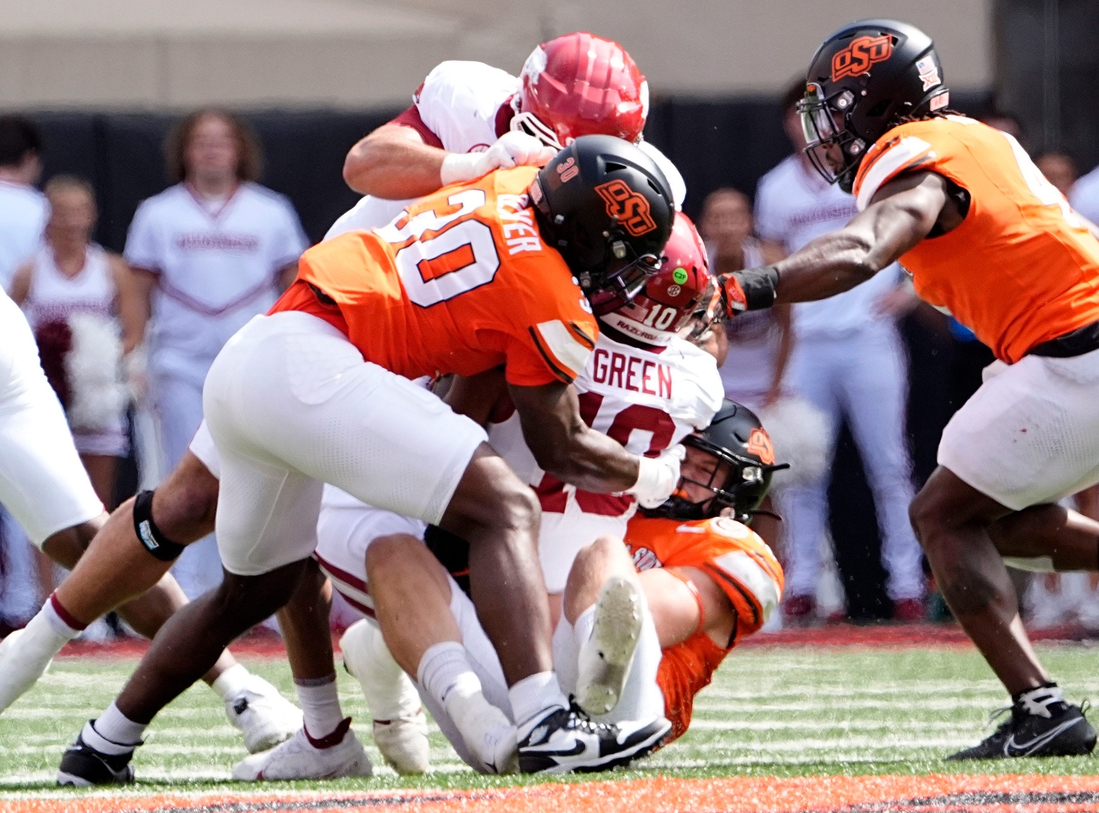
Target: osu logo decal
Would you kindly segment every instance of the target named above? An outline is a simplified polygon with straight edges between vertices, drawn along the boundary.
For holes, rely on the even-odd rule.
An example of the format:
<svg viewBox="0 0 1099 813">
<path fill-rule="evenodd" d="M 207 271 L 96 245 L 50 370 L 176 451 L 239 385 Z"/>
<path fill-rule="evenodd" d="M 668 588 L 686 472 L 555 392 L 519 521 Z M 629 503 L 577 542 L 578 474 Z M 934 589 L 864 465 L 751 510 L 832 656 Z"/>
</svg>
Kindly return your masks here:
<svg viewBox="0 0 1099 813">
<path fill-rule="evenodd" d="M 772 465 L 775 461 L 775 455 L 772 442 L 769 436 L 765 430 L 761 428 L 753 428 L 750 434 L 747 445 L 747 450 L 759 457 L 762 462 L 766 465 Z"/>
<path fill-rule="evenodd" d="M 831 77 L 833 82 L 847 76 L 854 76 L 866 73 L 873 64 L 887 60 L 892 54 L 892 40 L 888 34 L 878 37 L 863 36 L 855 39 L 845 48 L 834 55 L 832 59 L 832 72 Z"/>
<path fill-rule="evenodd" d="M 645 197 L 632 189 L 622 179 L 616 179 L 595 187 L 596 191 L 606 203 L 606 211 L 609 216 L 618 220 L 626 229 L 631 236 L 637 237 L 656 229 L 656 224 L 651 215 L 649 203 Z"/>
</svg>

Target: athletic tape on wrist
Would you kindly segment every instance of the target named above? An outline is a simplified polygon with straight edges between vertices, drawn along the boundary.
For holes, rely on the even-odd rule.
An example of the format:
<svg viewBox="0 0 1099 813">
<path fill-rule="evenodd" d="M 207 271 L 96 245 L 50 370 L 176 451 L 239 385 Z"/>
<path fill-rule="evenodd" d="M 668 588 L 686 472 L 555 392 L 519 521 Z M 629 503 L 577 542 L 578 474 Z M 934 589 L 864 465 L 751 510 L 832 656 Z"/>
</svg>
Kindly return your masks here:
<svg viewBox="0 0 1099 813">
<path fill-rule="evenodd" d="M 779 277 L 776 267 L 772 265 L 732 273 L 726 283 L 726 292 L 729 316 L 734 316 L 738 312 L 745 310 L 756 310 L 768 308 L 774 305 L 776 297 L 776 289 Z"/>
<path fill-rule="evenodd" d="M 134 527 L 137 537 L 145 549 L 155 558 L 161 561 L 173 561 L 183 552 L 184 546 L 169 540 L 158 528 L 152 518 L 152 507 L 154 491 L 143 491 L 136 496 L 133 513 Z"/>
</svg>

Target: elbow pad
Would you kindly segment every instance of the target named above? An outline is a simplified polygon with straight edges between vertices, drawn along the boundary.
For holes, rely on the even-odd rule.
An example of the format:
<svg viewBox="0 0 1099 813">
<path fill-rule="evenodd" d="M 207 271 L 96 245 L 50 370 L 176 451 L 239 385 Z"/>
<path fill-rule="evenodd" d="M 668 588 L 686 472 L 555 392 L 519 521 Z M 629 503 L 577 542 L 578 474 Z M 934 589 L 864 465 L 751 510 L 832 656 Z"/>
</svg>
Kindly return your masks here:
<svg viewBox="0 0 1099 813">
<path fill-rule="evenodd" d="M 723 283 L 726 305 L 726 315 L 731 318 L 744 311 L 764 309 L 770 307 L 775 303 L 777 286 L 779 275 L 776 267 L 772 265 L 737 271 L 725 277 Z"/>
</svg>

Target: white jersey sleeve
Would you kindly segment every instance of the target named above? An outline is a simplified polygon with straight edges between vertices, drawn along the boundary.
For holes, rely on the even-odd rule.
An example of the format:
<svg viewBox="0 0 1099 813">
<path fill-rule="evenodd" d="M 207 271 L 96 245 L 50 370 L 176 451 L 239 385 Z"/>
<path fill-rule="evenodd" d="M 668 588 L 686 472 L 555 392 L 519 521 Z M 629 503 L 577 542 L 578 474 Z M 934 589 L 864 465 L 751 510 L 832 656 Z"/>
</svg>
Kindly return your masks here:
<svg viewBox="0 0 1099 813">
<path fill-rule="evenodd" d="M 486 149 L 497 140 L 496 119 L 500 107 L 520 89 L 519 79 L 507 73 L 480 62 L 464 61 L 444 61 L 434 68 L 425 79 L 413 100 L 423 122 L 440 140 L 448 152 L 464 153 Z"/>
<path fill-rule="evenodd" d="M 153 199 L 147 199 L 139 205 L 129 228 L 125 245 L 124 257 L 129 266 L 159 273 L 165 252 L 163 246 L 165 234 L 158 227 Z"/>
</svg>

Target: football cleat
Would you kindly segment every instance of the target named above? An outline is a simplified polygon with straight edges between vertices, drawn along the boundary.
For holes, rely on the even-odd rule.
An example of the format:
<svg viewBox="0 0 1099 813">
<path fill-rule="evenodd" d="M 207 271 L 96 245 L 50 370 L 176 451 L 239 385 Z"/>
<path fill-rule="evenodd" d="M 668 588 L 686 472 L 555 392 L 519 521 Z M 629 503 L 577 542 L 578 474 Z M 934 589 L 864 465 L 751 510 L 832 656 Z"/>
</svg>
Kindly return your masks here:
<svg viewBox="0 0 1099 813">
<path fill-rule="evenodd" d="M 587 713 L 593 715 L 607 714 L 616 706 L 628 676 L 640 635 L 642 623 L 642 597 L 640 588 L 635 580 L 615 575 L 605 583 L 596 602 L 592 635 L 579 649 L 576 703 Z"/>
<path fill-rule="evenodd" d="M 298 708 L 281 696 L 275 687 L 257 675 L 250 674 L 243 690 L 224 699 L 226 714 L 230 722 L 242 732 L 247 751 L 253 754 L 267 750 L 293 737 L 303 726 L 302 712 Z"/>
<path fill-rule="evenodd" d="M 110 755 L 102 753 L 85 744 L 82 731 L 71 746 L 65 751 L 58 770 L 57 781 L 59 785 L 66 786 L 87 787 L 116 784 L 128 784 L 134 782 L 134 770 L 130 762 L 133 755 L 132 749 L 118 755 Z"/>
<path fill-rule="evenodd" d="M 624 721 L 616 723 L 594 722 L 574 704 L 570 709 L 556 708 L 543 717 L 519 744 L 519 770 L 524 773 L 596 772 L 624 766 L 634 760 L 650 753 L 660 745 L 671 728 L 671 723 L 662 716 L 647 722 Z"/>
<path fill-rule="evenodd" d="M 427 718 L 422 709 L 419 695 L 411 680 L 395 663 L 385 647 L 378 628 L 365 619 L 350 626 L 339 641 L 345 669 L 358 680 L 373 718 L 373 735 L 376 744 L 388 764 L 401 774 L 421 774 L 427 771 L 430 761 Z"/>
<path fill-rule="evenodd" d="M 350 727 L 349 717 L 332 734 L 322 740 L 312 740 L 302 726 L 293 737 L 268 751 L 247 757 L 234 767 L 231 778 L 240 781 L 296 780 L 301 779 L 327 779 L 343 777 L 368 777 L 372 775 L 372 765 L 361 744 Z"/>
<path fill-rule="evenodd" d="M 1078 756 L 1090 754 L 1096 745 L 1097 734 L 1085 717 L 1085 708 L 1064 703 L 1059 689 L 1055 688 L 1056 693 L 1051 699 L 1049 690 L 1044 690 L 1047 694 L 1034 700 L 1035 691 L 1027 694 L 1009 709 L 1003 709 L 993 717 L 1010 710 L 1011 715 L 994 733 L 977 745 L 948 756 L 949 760 L 1001 759 L 1024 757 Z"/>
<path fill-rule="evenodd" d="M 428 770 L 430 763 L 430 754 L 427 717 L 421 708 L 414 715 L 406 717 L 402 716 L 389 720 L 374 720 L 372 731 L 374 740 L 386 762 L 400 774 L 407 775 L 423 774 Z"/>
</svg>

